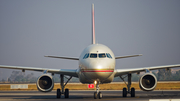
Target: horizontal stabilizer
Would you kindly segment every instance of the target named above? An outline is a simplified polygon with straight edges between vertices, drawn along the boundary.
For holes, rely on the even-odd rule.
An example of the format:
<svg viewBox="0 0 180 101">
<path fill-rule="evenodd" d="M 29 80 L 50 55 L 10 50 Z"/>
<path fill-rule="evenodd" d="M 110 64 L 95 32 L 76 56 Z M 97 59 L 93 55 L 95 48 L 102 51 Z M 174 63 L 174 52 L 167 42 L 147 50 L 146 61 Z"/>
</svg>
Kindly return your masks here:
<svg viewBox="0 0 180 101">
<path fill-rule="evenodd" d="M 79 58 L 66 57 L 62 57 L 52 56 L 44 56 L 46 57 L 55 58 L 64 59 L 75 60 L 79 60 Z"/>
<path fill-rule="evenodd" d="M 139 55 L 133 55 L 125 56 L 115 57 L 115 59 L 119 59 L 132 57 L 142 56 L 142 54 L 137 54 Z"/>
</svg>

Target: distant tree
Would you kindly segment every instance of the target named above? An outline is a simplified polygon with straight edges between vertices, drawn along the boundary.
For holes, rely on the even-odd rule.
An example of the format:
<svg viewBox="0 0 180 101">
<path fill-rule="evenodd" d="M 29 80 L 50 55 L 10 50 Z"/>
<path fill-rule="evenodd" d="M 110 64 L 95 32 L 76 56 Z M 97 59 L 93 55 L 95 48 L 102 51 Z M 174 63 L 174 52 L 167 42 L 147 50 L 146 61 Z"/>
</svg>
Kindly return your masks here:
<svg viewBox="0 0 180 101">
<path fill-rule="evenodd" d="M 163 69 L 159 69 L 157 75 L 158 73 L 158 78 L 156 79 L 161 80 L 172 80 L 173 78 L 172 74 L 171 69 L 167 70 Z"/>
<path fill-rule="evenodd" d="M 178 71 L 175 72 L 177 73 L 173 74 L 172 79 L 175 80 L 176 80 L 180 81 L 180 70 Z"/>
<path fill-rule="evenodd" d="M 56 74 L 55 74 L 53 78 L 54 78 L 54 82 L 59 83 L 60 81 L 60 75 Z"/>
<path fill-rule="evenodd" d="M 158 81 L 161 80 L 165 80 L 165 69 L 159 69 L 158 72 L 158 79 L 157 77 Z"/>
<path fill-rule="evenodd" d="M 7 80 L 3 79 L 0 81 L 4 82 Z"/>
<path fill-rule="evenodd" d="M 135 82 L 139 81 L 140 76 L 137 74 L 132 74 L 132 81 L 137 81 Z"/>
<path fill-rule="evenodd" d="M 12 82 L 10 78 L 8 78 L 8 82 Z"/>
<path fill-rule="evenodd" d="M 165 72 L 165 80 L 171 80 L 172 76 L 172 74 L 171 69 L 167 70 Z"/>
<path fill-rule="evenodd" d="M 157 78 L 158 78 L 158 74 L 156 72 L 152 72 L 156 77 Z"/>
<path fill-rule="evenodd" d="M 121 82 L 122 80 L 121 81 L 120 77 L 115 77 L 113 80 L 113 82 Z"/>
<path fill-rule="evenodd" d="M 25 74 L 20 71 L 13 71 L 11 75 L 8 79 L 8 81 L 15 82 L 36 82 L 37 78 L 36 76 L 35 78 L 33 73 L 25 75 Z"/>
</svg>

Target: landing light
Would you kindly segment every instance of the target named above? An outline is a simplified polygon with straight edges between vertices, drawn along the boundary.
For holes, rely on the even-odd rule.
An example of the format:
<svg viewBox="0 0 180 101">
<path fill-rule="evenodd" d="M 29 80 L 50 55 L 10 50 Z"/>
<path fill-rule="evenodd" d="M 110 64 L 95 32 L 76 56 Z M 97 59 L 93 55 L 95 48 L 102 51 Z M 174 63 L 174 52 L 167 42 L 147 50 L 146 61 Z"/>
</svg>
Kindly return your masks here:
<svg viewBox="0 0 180 101">
<path fill-rule="evenodd" d="M 102 69 L 102 66 L 98 65 L 100 66 L 97 66 L 98 69 Z"/>
<path fill-rule="evenodd" d="M 97 81 L 94 81 L 95 86 L 97 83 Z"/>
</svg>

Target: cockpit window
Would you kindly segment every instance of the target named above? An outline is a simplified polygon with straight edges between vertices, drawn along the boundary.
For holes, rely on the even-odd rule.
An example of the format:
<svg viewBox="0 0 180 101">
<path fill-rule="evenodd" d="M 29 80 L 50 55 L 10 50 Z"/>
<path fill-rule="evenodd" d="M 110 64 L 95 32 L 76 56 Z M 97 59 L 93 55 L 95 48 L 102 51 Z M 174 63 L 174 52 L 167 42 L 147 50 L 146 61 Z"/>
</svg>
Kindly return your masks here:
<svg viewBox="0 0 180 101">
<path fill-rule="evenodd" d="M 85 59 L 89 57 L 89 53 L 86 53 L 84 57 L 82 58 Z"/>
<path fill-rule="evenodd" d="M 105 53 L 98 54 L 99 56 L 99 58 L 106 58 L 106 57 Z"/>
<path fill-rule="evenodd" d="M 97 54 L 93 53 L 91 53 L 90 56 L 90 58 L 97 58 Z"/>
<path fill-rule="evenodd" d="M 106 54 L 108 58 L 112 58 L 112 56 L 108 53 L 106 53 Z"/>
<path fill-rule="evenodd" d="M 105 57 L 110 58 L 112 59 L 112 56 L 108 53 L 102 53 L 98 54 L 94 53 L 86 53 L 83 58 L 83 59 L 90 58 L 88 57 L 93 58 L 98 58 L 96 57 L 101 58 L 107 58 Z"/>
</svg>

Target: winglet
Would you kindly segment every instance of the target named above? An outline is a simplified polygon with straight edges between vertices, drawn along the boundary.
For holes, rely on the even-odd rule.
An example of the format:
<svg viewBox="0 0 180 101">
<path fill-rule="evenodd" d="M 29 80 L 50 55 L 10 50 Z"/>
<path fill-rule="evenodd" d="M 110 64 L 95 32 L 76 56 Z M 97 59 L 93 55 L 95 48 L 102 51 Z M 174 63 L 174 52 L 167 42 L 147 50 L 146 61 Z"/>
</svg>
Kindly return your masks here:
<svg viewBox="0 0 180 101">
<path fill-rule="evenodd" d="M 95 44 L 95 27 L 94 14 L 94 4 L 92 4 L 92 44 Z"/>
</svg>

